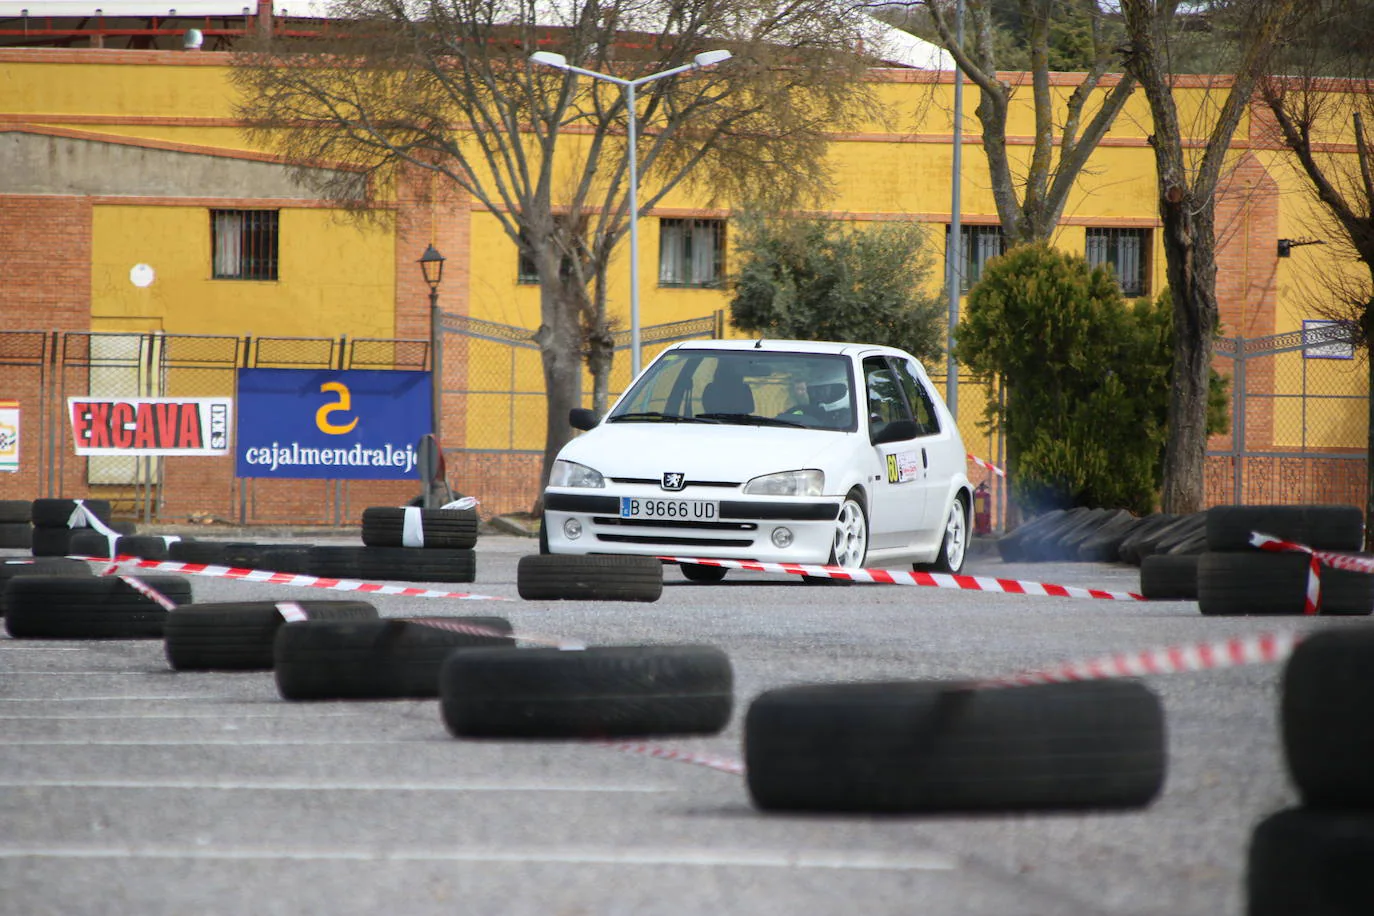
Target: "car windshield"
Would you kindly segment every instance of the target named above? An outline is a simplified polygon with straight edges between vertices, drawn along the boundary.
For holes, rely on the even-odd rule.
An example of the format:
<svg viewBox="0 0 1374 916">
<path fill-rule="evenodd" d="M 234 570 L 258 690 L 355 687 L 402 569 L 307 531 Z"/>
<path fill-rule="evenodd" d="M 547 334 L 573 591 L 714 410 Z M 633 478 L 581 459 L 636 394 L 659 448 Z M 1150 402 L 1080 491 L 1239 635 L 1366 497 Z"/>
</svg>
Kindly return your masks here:
<svg viewBox="0 0 1374 916">
<path fill-rule="evenodd" d="M 840 355 L 777 351 L 683 349 L 671 351 L 653 364 L 611 411 L 607 422 L 692 422 L 810 428 L 843 431 L 855 430 L 853 384 L 849 358 Z"/>
</svg>

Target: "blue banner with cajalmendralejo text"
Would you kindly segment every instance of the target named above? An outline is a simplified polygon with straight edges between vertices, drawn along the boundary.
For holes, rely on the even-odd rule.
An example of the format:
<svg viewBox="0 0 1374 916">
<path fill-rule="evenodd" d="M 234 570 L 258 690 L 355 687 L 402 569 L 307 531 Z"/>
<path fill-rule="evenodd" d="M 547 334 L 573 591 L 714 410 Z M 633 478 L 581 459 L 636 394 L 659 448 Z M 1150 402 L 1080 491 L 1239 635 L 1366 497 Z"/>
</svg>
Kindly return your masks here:
<svg viewBox="0 0 1374 916">
<path fill-rule="evenodd" d="M 418 441 L 431 430 L 430 373 L 416 371 L 352 370 L 240 369 L 237 375 L 237 426 L 236 475 L 241 478 L 417 479 Z"/>
</svg>

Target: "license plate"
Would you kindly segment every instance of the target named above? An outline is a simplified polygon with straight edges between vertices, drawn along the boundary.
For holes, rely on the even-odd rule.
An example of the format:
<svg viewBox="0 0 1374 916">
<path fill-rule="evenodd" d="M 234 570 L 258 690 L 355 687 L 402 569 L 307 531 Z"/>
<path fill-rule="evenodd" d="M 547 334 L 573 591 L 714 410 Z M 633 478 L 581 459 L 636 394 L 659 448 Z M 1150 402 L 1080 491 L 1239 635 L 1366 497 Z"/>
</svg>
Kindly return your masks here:
<svg viewBox="0 0 1374 916">
<path fill-rule="evenodd" d="M 718 517 L 718 503 L 714 501 L 621 497 L 620 517 L 625 518 L 664 520 L 713 521 Z"/>
</svg>

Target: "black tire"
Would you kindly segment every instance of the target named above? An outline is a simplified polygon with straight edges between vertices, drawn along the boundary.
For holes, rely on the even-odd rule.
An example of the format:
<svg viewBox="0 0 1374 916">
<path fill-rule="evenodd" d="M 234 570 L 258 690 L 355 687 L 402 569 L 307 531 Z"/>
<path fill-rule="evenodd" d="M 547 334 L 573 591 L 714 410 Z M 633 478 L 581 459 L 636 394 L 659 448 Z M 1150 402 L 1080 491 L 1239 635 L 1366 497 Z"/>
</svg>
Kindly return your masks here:
<svg viewBox="0 0 1374 916">
<path fill-rule="evenodd" d="M 1251 839 L 1246 870 L 1247 916 L 1367 916 L 1374 911 L 1374 870 L 1368 866 L 1374 859 L 1374 812 L 1363 810 L 1325 811 L 1295 808 L 1278 812 L 1258 824 Z"/>
<path fill-rule="evenodd" d="M 67 549 L 69 553 L 74 555 L 107 558 L 111 556 L 109 537 L 93 529 L 87 528 L 71 529 L 67 541 Z M 122 538 L 116 537 L 116 546 Z"/>
<path fill-rule="evenodd" d="M 32 501 L 27 500 L 0 500 L 0 524 L 22 523 L 26 525 L 31 522 Z"/>
<path fill-rule="evenodd" d="M 296 574 L 309 574 L 310 564 L 309 551 L 314 548 L 315 544 L 302 544 L 298 545 L 270 545 L 261 555 L 262 569 L 276 572 Z"/>
<path fill-rule="evenodd" d="M 70 544 L 73 534 L 79 531 L 86 531 L 90 529 L 73 529 L 62 527 L 34 527 L 31 536 L 31 553 L 36 557 L 61 557 L 70 554 Z"/>
<path fill-rule="evenodd" d="M 1363 512 L 1357 507 L 1346 505 L 1262 505 L 1244 506 L 1227 505 L 1211 507 L 1206 513 L 1207 549 L 1214 552 L 1252 550 L 1250 535 L 1256 531 L 1282 539 L 1303 544 L 1314 549 L 1338 551 L 1357 551 L 1363 548 L 1364 528 Z"/>
<path fill-rule="evenodd" d="M 1197 556 L 1207 551 L 1207 543 L 1205 531 L 1196 531 L 1185 538 L 1171 544 L 1163 555 L 1172 556 Z"/>
<path fill-rule="evenodd" d="M 1130 533 L 1136 530 L 1144 520 L 1127 512 L 1123 511 L 1078 544 L 1075 559 L 1085 562 L 1117 562 L 1120 546 Z"/>
<path fill-rule="evenodd" d="M 566 738 L 600 738 L 719 733 L 728 723 L 733 703 L 733 672 L 727 655 L 715 646 L 598 647 L 575 652 L 556 649 L 474 650 L 454 653 L 443 665 L 439 678 L 442 719 L 454 737 Z"/>
<path fill-rule="evenodd" d="M 1031 558 L 1040 561 L 1059 561 L 1072 557 L 1076 559 L 1077 544 L 1101 528 L 1112 516 L 1112 510 L 1095 508 L 1086 510 L 1074 524 L 1064 526 L 1055 532 L 1040 539 L 1029 552 Z"/>
<path fill-rule="evenodd" d="M 1245 552 L 1205 552 L 1199 557 L 1197 584 L 1199 608 L 1202 614 L 1210 616 L 1304 615 L 1310 559 L 1306 553 Z M 1369 615 L 1374 608 L 1374 575 L 1322 566 L 1320 570 L 1321 600 L 1320 615 Z"/>
<path fill-rule="evenodd" d="M 280 545 L 251 542 L 227 542 L 208 540 L 180 540 L 172 543 L 168 548 L 168 559 L 173 561 L 249 569 L 263 569 L 266 557 L 270 551 L 277 549 Z"/>
<path fill-rule="evenodd" d="M 31 549 L 33 527 L 27 522 L 5 522 L 0 524 L 0 548 Z"/>
<path fill-rule="evenodd" d="M 529 600 L 595 600 L 656 601 L 661 597 L 663 584 L 662 562 L 652 557 L 595 555 L 527 555 L 520 558 L 517 569 L 517 584 L 520 597 Z"/>
<path fill-rule="evenodd" d="M 17 577 L 30 576 L 50 576 L 90 577 L 94 574 L 89 564 L 84 561 L 62 557 L 36 557 L 31 559 L 0 561 L 0 617 L 4 614 L 6 603 L 6 590 L 10 580 Z"/>
<path fill-rule="evenodd" d="M 1284 669 L 1280 707 L 1282 736 L 1289 773 L 1305 804 L 1311 807 L 1374 809 L 1374 782 L 1369 777 L 1374 750 L 1374 630 L 1343 627 L 1314 633 L 1299 643 Z"/>
<path fill-rule="evenodd" d="M 1183 517 L 1178 524 L 1163 530 L 1156 536 L 1146 538 L 1142 546 L 1141 557 L 1154 554 L 1167 554 L 1189 542 L 1205 541 L 1206 513 L 1195 513 Z"/>
<path fill-rule="evenodd" d="M 1140 568 L 1140 587 L 1142 596 L 1151 600 L 1183 600 L 1192 601 L 1197 600 L 1199 555 L 1195 554 L 1181 555 L 1160 554 L 1143 557 Z"/>
<path fill-rule="evenodd" d="M 1054 522 L 1039 530 L 1034 537 L 1027 540 L 1022 547 L 1022 561 L 1041 562 L 1052 559 L 1055 555 L 1056 546 L 1060 538 L 1092 519 L 1100 510 L 1095 510 L 1084 507 L 1078 507 L 1068 511 Z"/>
<path fill-rule="evenodd" d="M 1133 565 L 1140 565 L 1142 558 L 1140 547 L 1147 540 L 1163 529 L 1175 523 L 1179 517 L 1171 514 L 1153 514 L 1143 519 L 1120 544 L 1116 560 Z"/>
<path fill-rule="evenodd" d="M 68 527 L 70 519 L 76 508 L 76 500 L 68 498 L 38 498 L 31 503 L 31 519 L 35 527 L 60 528 Z M 102 522 L 109 525 L 112 509 L 109 501 L 102 499 L 83 499 L 83 505 Z"/>
<path fill-rule="evenodd" d="M 162 638 L 164 622 L 168 612 L 118 577 L 27 576 L 11 579 L 6 590 L 5 624 L 13 638 L 61 639 L 101 639 Z M 146 576 L 139 579 L 178 605 L 191 602 L 191 585 L 186 579 L 172 576 Z"/>
<path fill-rule="evenodd" d="M 476 571 L 475 552 L 469 549 L 381 547 L 317 546 L 309 549 L 307 563 L 310 574 L 323 577 L 352 579 L 463 583 L 475 581 Z"/>
<path fill-rule="evenodd" d="M 700 564 L 683 563 L 678 565 L 681 573 L 689 581 L 700 583 L 717 583 L 724 579 L 728 571 L 726 567 L 711 566 Z"/>
<path fill-rule="evenodd" d="M 745 723 L 745 750 L 748 787 L 756 807 L 767 810 L 874 812 L 1008 811 L 1143 807 L 1153 801 L 1164 783 L 1166 756 L 1163 709 L 1156 695 L 1138 681 L 1107 680 L 995 690 L 950 682 L 907 682 L 803 686 L 766 691 L 751 704 Z"/>
<path fill-rule="evenodd" d="M 478 516 L 475 509 L 419 509 L 423 548 L 470 549 L 475 545 L 478 535 Z M 405 508 L 395 507 L 370 507 L 363 511 L 361 534 L 363 543 L 368 546 L 395 547 L 405 546 L 403 540 Z"/>
<path fill-rule="evenodd" d="M 509 621 L 493 617 L 394 619 L 355 622 L 311 621 L 286 624 L 278 630 L 273 649 L 275 678 L 281 697 L 290 700 L 428 698 L 439 696 L 439 670 L 450 655 L 492 647 L 499 651 L 515 651 Z M 445 625 L 471 628 L 482 632 L 446 630 Z"/>
<path fill-rule="evenodd" d="M 1016 528 L 998 539 L 997 544 L 999 555 L 1004 562 L 1018 562 L 1026 559 L 1026 548 L 1033 540 L 1068 513 L 1064 509 L 1056 509 L 1038 516 L 1021 524 Z"/>
<path fill-rule="evenodd" d="M 274 667 L 273 640 L 284 619 L 278 602 L 254 601 L 192 604 L 180 607 L 168 613 L 164 626 L 165 653 L 171 668 L 178 670 L 270 670 Z M 306 600 L 295 602 L 311 620 L 370 620 L 379 618 L 375 607 L 368 602 L 344 600 Z"/>
</svg>

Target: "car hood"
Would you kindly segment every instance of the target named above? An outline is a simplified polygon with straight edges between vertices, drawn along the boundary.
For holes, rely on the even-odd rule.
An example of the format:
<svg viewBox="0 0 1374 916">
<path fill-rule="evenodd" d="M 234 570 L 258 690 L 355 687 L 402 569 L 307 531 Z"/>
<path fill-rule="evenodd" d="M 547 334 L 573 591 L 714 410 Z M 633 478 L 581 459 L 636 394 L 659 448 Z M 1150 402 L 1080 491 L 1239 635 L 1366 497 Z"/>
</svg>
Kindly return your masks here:
<svg viewBox="0 0 1374 916">
<path fill-rule="evenodd" d="M 813 468 L 829 471 L 828 465 L 857 444 L 857 433 L 776 427 L 628 422 L 603 424 L 568 443 L 558 457 L 591 467 L 608 477 L 660 479 L 664 472 L 682 472 L 690 480 L 703 480 L 744 482 L 754 477 L 786 470 Z"/>
</svg>

